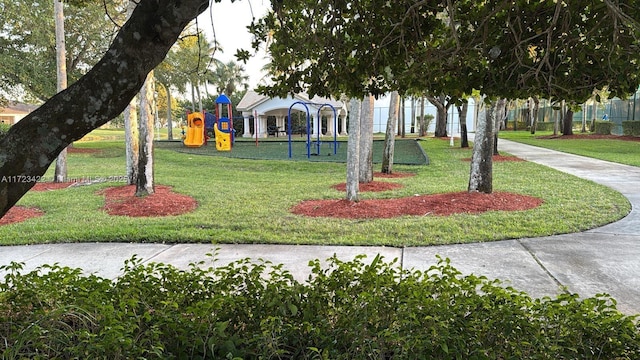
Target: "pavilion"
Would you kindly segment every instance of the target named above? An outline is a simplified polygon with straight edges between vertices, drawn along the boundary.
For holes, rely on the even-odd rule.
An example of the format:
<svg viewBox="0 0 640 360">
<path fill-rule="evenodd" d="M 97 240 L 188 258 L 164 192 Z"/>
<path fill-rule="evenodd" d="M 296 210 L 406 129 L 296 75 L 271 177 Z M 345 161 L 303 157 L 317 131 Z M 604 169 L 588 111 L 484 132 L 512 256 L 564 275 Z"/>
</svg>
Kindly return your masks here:
<svg viewBox="0 0 640 360">
<path fill-rule="evenodd" d="M 310 100 L 307 94 L 302 93 L 284 98 L 276 97 L 272 98 L 267 96 L 261 95 L 254 91 L 249 90 L 235 108 L 242 113 L 244 121 L 244 131 L 241 137 L 256 137 L 256 132 L 258 138 L 266 138 L 269 134 L 267 121 L 269 117 L 275 117 L 275 125 L 280 133 L 287 133 L 287 119 L 290 107 L 292 112 L 301 112 L 306 114 L 307 111 L 302 103 L 307 103 L 311 124 L 311 136 L 334 136 L 334 127 L 338 125 L 339 136 L 347 136 L 347 105 L 343 102 L 315 96 Z M 257 131 L 252 134 L 250 126 L 253 117 Z M 322 129 L 322 118 L 326 118 L 326 133 Z M 333 111 L 329 105 L 336 109 L 335 120 Z M 335 123 L 336 119 L 339 123 Z"/>
</svg>

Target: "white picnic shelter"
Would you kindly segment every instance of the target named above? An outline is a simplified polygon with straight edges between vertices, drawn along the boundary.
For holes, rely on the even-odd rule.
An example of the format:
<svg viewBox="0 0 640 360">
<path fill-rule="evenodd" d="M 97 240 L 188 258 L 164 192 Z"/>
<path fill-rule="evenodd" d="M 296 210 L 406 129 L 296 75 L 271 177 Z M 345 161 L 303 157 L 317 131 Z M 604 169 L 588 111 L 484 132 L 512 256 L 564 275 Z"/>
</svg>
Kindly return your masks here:
<svg viewBox="0 0 640 360">
<path fill-rule="evenodd" d="M 275 117 L 276 126 L 279 132 L 286 134 L 288 117 L 290 108 L 292 116 L 295 112 L 309 113 L 311 136 L 334 136 L 334 129 L 339 129 L 339 136 L 347 136 L 347 106 L 344 102 L 320 97 L 309 98 L 306 94 L 302 93 L 284 98 L 263 96 L 254 91 L 248 90 L 235 109 L 242 112 L 244 124 L 242 137 L 250 137 L 265 138 L 269 135 L 267 123 L 268 117 Z M 326 130 L 323 134 L 322 119 L 326 118 Z M 254 131 L 252 134 L 250 124 L 254 120 Z"/>
</svg>

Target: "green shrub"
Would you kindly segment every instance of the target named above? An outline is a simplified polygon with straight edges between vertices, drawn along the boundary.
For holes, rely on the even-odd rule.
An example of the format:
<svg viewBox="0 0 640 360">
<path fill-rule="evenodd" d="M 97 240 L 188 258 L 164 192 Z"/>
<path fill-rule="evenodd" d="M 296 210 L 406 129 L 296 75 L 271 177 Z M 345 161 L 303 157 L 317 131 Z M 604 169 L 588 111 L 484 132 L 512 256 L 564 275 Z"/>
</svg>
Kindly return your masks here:
<svg viewBox="0 0 640 360">
<path fill-rule="evenodd" d="M 517 121 L 517 123 L 516 123 L 513 121 L 507 121 L 506 128 L 506 130 L 514 130 L 514 123 L 517 127 L 517 130 L 525 130 L 529 128 L 529 127 L 525 121 Z"/>
<path fill-rule="evenodd" d="M 605 121 L 596 121 L 595 124 L 594 128 L 594 132 L 599 135 L 611 135 L 614 124 L 613 122 Z"/>
<path fill-rule="evenodd" d="M 0 122 L 0 139 L 2 139 L 6 134 L 9 131 L 10 125 L 3 123 Z"/>
<path fill-rule="evenodd" d="M 622 121 L 623 134 L 629 136 L 640 136 L 640 121 Z"/>
<path fill-rule="evenodd" d="M 126 262 L 121 277 L 113 281 L 93 276 L 82 276 L 80 270 L 48 265 L 23 275 L 21 265 L 14 263 L 0 269 L 7 274 L 0 286 L 0 353 L 3 359 L 33 358 L 158 359 L 449 359 L 495 359 L 499 358 L 540 359 L 594 358 L 609 359 L 632 359 L 640 357 L 640 330 L 633 317 L 623 315 L 616 310 L 614 300 L 605 295 L 580 300 L 574 293 L 553 298 L 533 299 L 523 293 L 482 277 L 462 275 L 444 259 L 426 272 L 401 270 L 395 262 L 385 262 L 379 256 L 368 262 L 360 257 L 346 263 L 333 257 L 325 268 L 317 260 L 310 263 L 312 274 L 307 282 L 301 284 L 279 265 L 245 259 L 218 268 L 206 268 L 204 263 L 193 264 L 187 271 L 161 264 L 144 265 L 136 257 Z"/>
<path fill-rule="evenodd" d="M 553 131 L 554 129 L 554 122 L 538 122 L 536 125 L 536 130 L 539 131 Z"/>
</svg>

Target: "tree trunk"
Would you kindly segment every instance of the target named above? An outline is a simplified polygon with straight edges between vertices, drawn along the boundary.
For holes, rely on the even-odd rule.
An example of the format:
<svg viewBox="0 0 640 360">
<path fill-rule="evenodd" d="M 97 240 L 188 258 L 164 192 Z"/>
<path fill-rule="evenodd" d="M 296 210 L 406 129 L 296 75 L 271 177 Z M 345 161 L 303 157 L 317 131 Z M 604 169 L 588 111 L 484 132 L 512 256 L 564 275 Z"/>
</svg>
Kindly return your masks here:
<svg viewBox="0 0 640 360">
<path fill-rule="evenodd" d="M 411 118 L 410 129 L 410 133 L 413 134 L 415 133 L 416 121 L 416 99 L 412 97 L 411 102 Z"/>
<path fill-rule="evenodd" d="M 400 101 L 400 107 L 398 117 L 398 134 L 401 138 L 405 138 L 406 136 L 406 126 L 405 105 L 405 99 L 403 96 Z"/>
<path fill-rule="evenodd" d="M 374 99 L 372 95 L 368 95 L 363 98 L 360 115 L 360 131 L 359 180 L 362 183 L 368 183 L 373 181 L 373 127 L 374 105 Z"/>
<path fill-rule="evenodd" d="M 563 123 L 563 132 L 562 130 L 563 135 L 573 135 L 573 111 L 570 106 L 567 106 L 567 110 L 564 114 Z"/>
<path fill-rule="evenodd" d="M 154 193 L 153 141 L 154 133 L 154 118 L 151 107 L 153 99 L 153 71 L 147 75 L 147 79 L 139 94 L 140 102 L 140 120 L 138 124 L 139 134 L 139 146 L 138 175 L 136 181 L 136 189 L 135 196 L 139 197 L 149 195 Z"/>
<path fill-rule="evenodd" d="M 496 108 L 494 111 L 495 121 L 493 129 L 493 137 L 494 141 L 493 150 L 493 155 L 499 155 L 498 146 L 498 135 L 501 125 L 505 124 L 505 121 L 507 117 L 508 112 L 507 111 L 507 103 L 506 99 L 500 99 L 496 101 Z"/>
<path fill-rule="evenodd" d="M 136 103 L 136 98 L 133 98 L 127 107 L 124 112 L 125 138 L 126 173 L 128 185 L 135 185 L 138 177 L 139 145 L 138 124 L 137 108 Z"/>
<path fill-rule="evenodd" d="M 135 96 L 129 103 L 124 111 L 125 141 L 126 170 L 127 182 L 128 185 L 135 185 L 138 177 L 139 147 L 138 113 L 137 99 Z M 137 5 L 136 1 L 130 0 L 127 5 L 127 19 L 130 18 Z"/>
<path fill-rule="evenodd" d="M 533 106 L 530 106 L 531 128 L 531 134 L 535 134 L 537 126 L 538 121 L 539 107 L 539 100 L 537 97 L 533 97 L 529 100 L 533 102 Z"/>
<path fill-rule="evenodd" d="M 148 73 L 162 61 L 185 27 L 200 13 L 208 7 L 208 0 L 159 1 L 141 0 L 126 24 L 122 27 L 102 59 L 84 76 L 65 90 L 57 94 L 12 127 L 0 141 L 0 216 L 4 215 L 41 177 L 64 148 L 120 114 L 140 89 Z"/>
<path fill-rule="evenodd" d="M 461 148 L 468 148 L 469 146 L 468 138 L 467 123 L 468 101 L 465 101 L 462 105 L 458 107 L 459 119 L 460 126 L 461 130 Z"/>
<path fill-rule="evenodd" d="M 499 100 L 493 102 L 484 113 L 479 114 L 472 156 L 468 191 L 473 192 L 492 193 L 492 160 L 494 140 L 493 137 L 494 132 L 493 128 L 496 122 L 496 112 L 499 107 L 504 108 L 504 100 Z"/>
<path fill-rule="evenodd" d="M 64 19 L 64 3 L 60 0 L 54 0 L 55 35 L 56 41 L 56 56 L 57 78 L 57 93 L 67 88 L 66 50 L 65 40 Z M 67 168 L 67 148 L 64 148 L 59 154 L 56 160 L 56 163 L 54 175 L 54 182 L 66 182 L 68 173 Z"/>
<path fill-rule="evenodd" d="M 391 92 L 389 115 L 387 123 L 386 133 L 383 151 L 382 167 L 381 172 L 387 174 L 391 174 L 393 170 L 393 163 L 395 139 L 395 131 L 399 110 L 399 95 L 397 91 Z"/>
<path fill-rule="evenodd" d="M 447 137 L 447 115 L 446 96 L 442 95 L 437 98 L 431 97 L 427 97 L 430 103 L 437 107 L 436 121 L 436 125 L 434 135 L 436 137 Z"/>
<path fill-rule="evenodd" d="M 419 125 L 419 136 L 422 137 L 426 136 L 427 130 L 425 124 L 425 98 L 423 97 L 420 102 L 420 113 L 418 127 Z"/>
<path fill-rule="evenodd" d="M 350 99 L 349 115 L 348 136 L 347 163 L 346 196 L 346 200 L 351 201 L 359 201 L 359 157 L 360 153 L 359 149 L 360 145 L 360 122 L 361 102 L 355 98 Z"/>
<path fill-rule="evenodd" d="M 587 121 L 586 114 L 586 110 L 587 106 L 586 103 L 582 105 L 582 114 L 581 129 L 581 133 L 586 133 L 586 125 Z"/>
<path fill-rule="evenodd" d="M 173 140 L 173 131 L 172 110 L 172 99 L 170 89 L 168 85 L 164 85 L 166 91 L 167 97 L 167 122 L 168 140 L 171 141 Z"/>
</svg>

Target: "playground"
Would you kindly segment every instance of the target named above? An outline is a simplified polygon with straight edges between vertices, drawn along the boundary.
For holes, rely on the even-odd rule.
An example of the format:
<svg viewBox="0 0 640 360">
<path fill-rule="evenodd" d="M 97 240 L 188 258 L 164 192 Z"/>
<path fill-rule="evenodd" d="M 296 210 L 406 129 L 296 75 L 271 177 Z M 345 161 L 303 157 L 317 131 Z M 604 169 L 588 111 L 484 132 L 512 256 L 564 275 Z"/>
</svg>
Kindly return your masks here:
<svg viewBox="0 0 640 360">
<path fill-rule="evenodd" d="M 321 141 L 319 154 L 316 140 L 311 141 L 310 156 L 308 156 L 306 137 L 291 142 L 292 155 L 289 159 L 289 143 L 286 137 L 276 138 L 262 139 L 258 142 L 251 139 L 235 139 L 232 151 L 218 151 L 213 143 L 197 147 L 186 147 L 181 142 L 157 141 L 155 146 L 159 149 L 171 149 L 183 153 L 245 159 L 268 160 L 285 160 L 346 163 L 347 157 L 347 140 L 337 141 L 337 149 L 334 154 L 334 141 Z M 394 164 L 413 165 L 429 165 L 429 157 L 420 145 L 419 140 L 413 139 L 395 139 Z M 373 163 L 381 163 L 384 144 L 384 140 L 374 140 L 373 149 Z"/>
</svg>

